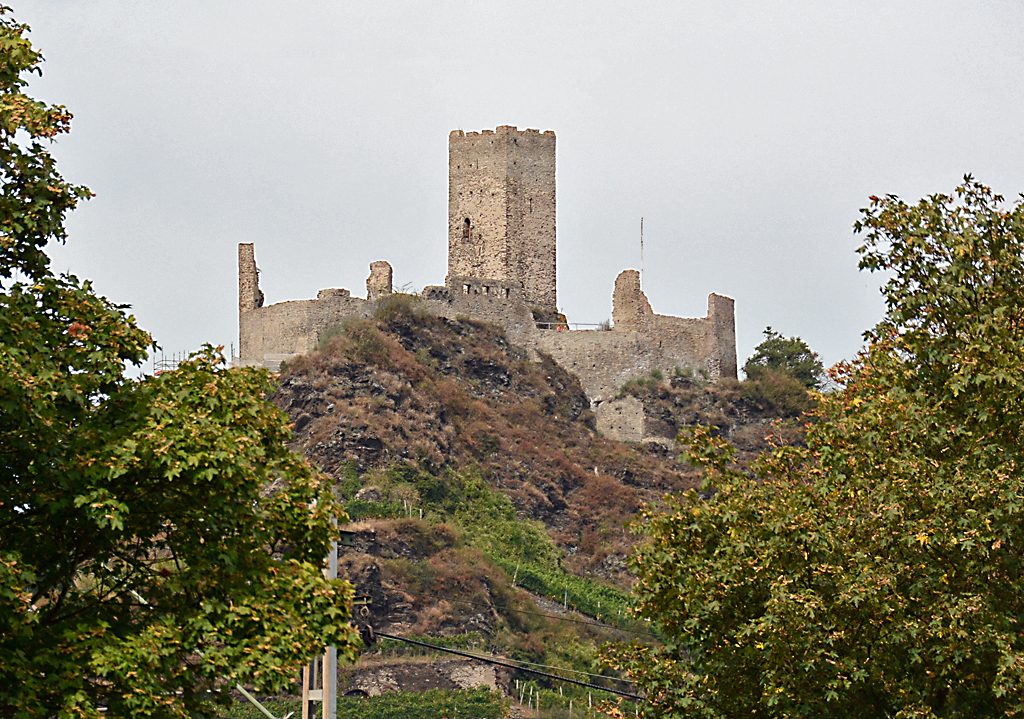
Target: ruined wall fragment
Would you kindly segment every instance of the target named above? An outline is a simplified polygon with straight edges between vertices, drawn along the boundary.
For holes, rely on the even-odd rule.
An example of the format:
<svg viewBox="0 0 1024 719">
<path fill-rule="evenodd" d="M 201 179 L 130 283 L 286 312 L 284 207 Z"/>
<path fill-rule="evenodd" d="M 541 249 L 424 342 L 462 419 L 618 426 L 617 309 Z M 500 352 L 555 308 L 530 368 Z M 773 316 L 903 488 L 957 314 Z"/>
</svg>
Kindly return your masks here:
<svg viewBox="0 0 1024 719">
<path fill-rule="evenodd" d="M 738 362 L 736 348 L 736 340 L 734 299 L 716 294 L 710 294 L 708 300 L 708 317 L 713 327 L 714 341 L 715 350 L 713 360 L 718 363 L 717 371 L 712 370 L 712 375 L 716 378 L 737 378 Z"/>
<path fill-rule="evenodd" d="M 253 243 L 239 243 L 238 248 L 238 298 L 239 320 L 239 357 L 248 357 L 254 353 L 250 335 L 243 329 L 243 318 L 246 314 L 263 306 L 264 296 L 259 287 L 259 272 L 255 260 Z"/>
<path fill-rule="evenodd" d="M 258 270 L 255 260 L 253 243 L 239 243 L 238 248 L 238 280 L 239 310 L 240 314 L 263 306 L 264 296 L 259 287 Z"/>
<path fill-rule="evenodd" d="M 376 300 L 393 293 L 393 273 L 391 265 L 385 261 L 375 261 L 370 263 L 370 274 L 366 282 L 367 292 L 367 300 Z"/>
<path fill-rule="evenodd" d="M 652 328 L 654 313 L 640 285 L 640 276 L 637 270 L 624 270 L 616 278 L 613 295 L 613 331 L 647 331 Z"/>
</svg>

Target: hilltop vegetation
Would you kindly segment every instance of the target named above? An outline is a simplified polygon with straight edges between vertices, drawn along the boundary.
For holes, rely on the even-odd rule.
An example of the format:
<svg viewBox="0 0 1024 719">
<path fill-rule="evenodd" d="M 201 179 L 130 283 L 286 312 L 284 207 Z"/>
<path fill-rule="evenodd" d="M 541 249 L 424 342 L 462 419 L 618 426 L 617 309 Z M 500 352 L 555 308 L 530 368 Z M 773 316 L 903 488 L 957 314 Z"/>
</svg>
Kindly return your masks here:
<svg viewBox="0 0 1024 719">
<path fill-rule="evenodd" d="M 446 515 L 460 505 L 468 472 L 507 498 L 517 518 L 540 521 L 575 573 L 602 576 L 627 585 L 623 560 L 632 542 L 622 527 L 643 502 L 658 501 L 662 495 L 691 486 L 686 469 L 674 461 L 636 451 L 596 435 L 593 413 L 577 379 L 544 355 L 531 359 L 524 351 L 509 344 L 499 328 L 467 319 L 452 321 L 417 312 L 416 299 L 397 294 L 384 304 L 377 319 L 351 321 L 319 351 L 299 359 L 284 371 L 274 401 L 295 419 L 296 446 L 350 494 L 366 485 L 388 490 L 384 499 Z M 517 551 L 531 552 L 531 542 L 520 543 Z"/>
<path fill-rule="evenodd" d="M 742 383 L 711 384 L 697 377 L 653 377 L 627 385 L 622 391 L 641 396 L 662 424 L 664 440 L 629 446 L 601 436 L 578 380 L 544 355 L 532 355 L 508 342 L 500 328 L 465 318 L 450 321 L 420 311 L 416 297 L 395 294 L 380 304 L 376 318 L 350 321 L 329 334 L 318 350 L 283 367 L 273 401 L 293 417 L 296 448 L 332 478 L 353 522 L 357 545 L 342 556 L 341 569 L 371 601 L 365 621 L 383 632 L 493 652 L 518 659 L 601 674 L 599 646 L 636 636 L 655 642 L 649 627 L 628 616 L 628 592 L 635 580 L 625 563 L 636 539 L 625 528 L 643 506 L 660 506 L 665 496 L 695 487 L 695 470 L 679 462 L 670 440 L 681 430 L 699 423 L 713 425 L 744 448 L 743 462 L 774 441 L 799 442 L 803 430 L 744 397 Z M 364 653 L 364 664 L 422 656 L 388 640 Z M 568 610 L 571 623 L 547 616 Z"/>
</svg>

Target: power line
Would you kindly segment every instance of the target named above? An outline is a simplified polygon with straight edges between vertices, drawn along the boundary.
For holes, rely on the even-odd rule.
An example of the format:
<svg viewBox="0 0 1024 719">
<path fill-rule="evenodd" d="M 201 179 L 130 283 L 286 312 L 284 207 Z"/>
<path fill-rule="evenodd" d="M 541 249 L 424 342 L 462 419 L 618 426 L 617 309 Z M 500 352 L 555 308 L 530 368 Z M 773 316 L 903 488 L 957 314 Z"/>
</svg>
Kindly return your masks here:
<svg viewBox="0 0 1024 719">
<path fill-rule="evenodd" d="M 538 667 L 573 673 L 580 675 L 602 679 L 609 679 L 626 683 L 630 683 L 628 680 L 611 677 L 568 668 L 554 666 L 530 662 L 524 660 L 514 659 L 508 661 L 513 661 L 517 663 Z M 492 655 L 479 654 L 462 650 L 466 656 L 483 659 L 492 659 Z"/>
<path fill-rule="evenodd" d="M 545 617 L 556 620 L 599 627 L 605 629 L 658 638 L 655 634 L 652 633 L 622 628 L 602 623 L 570 618 L 552 614 L 522 610 L 504 608 L 500 611 L 504 611 Z M 450 599 L 445 601 L 466 604 L 488 608 L 494 608 L 490 605 L 466 600 Z"/>
<path fill-rule="evenodd" d="M 392 639 L 442 652 L 449 653 L 487 663 L 533 674 L 575 685 L 598 690 L 641 701 L 646 700 L 643 696 L 605 687 L 595 684 L 572 679 L 536 670 L 486 657 L 402 637 L 387 634 L 380 632 L 375 632 L 376 636 Z"/>
</svg>

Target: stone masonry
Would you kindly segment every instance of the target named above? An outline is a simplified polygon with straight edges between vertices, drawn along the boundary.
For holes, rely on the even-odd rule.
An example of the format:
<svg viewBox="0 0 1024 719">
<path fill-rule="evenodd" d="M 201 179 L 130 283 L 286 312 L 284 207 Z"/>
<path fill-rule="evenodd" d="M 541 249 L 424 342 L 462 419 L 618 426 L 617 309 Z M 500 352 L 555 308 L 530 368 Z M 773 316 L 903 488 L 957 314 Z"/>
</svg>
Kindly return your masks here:
<svg viewBox="0 0 1024 719">
<path fill-rule="evenodd" d="M 625 269 L 614 282 L 612 331 L 555 329 L 535 323 L 532 308 L 555 309 L 554 133 L 503 126 L 494 131 L 471 133 L 453 132 L 450 137 L 449 262 L 445 285 L 426 287 L 421 295 L 423 309 L 451 319 L 467 316 L 501 325 L 512 343 L 546 354 L 578 376 L 596 412 L 599 428 L 608 436 L 635 442 L 645 437 L 641 408 L 617 396 L 624 382 L 659 370 L 669 374 L 678 367 L 700 372 L 712 380 L 737 376 L 734 300 L 711 293 L 705 318 L 682 318 L 656 314 L 642 290 L 638 271 Z M 354 298 L 347 289 L 321 289 L 316 299 L 284 302 L 264 307 L 253 244 L 239 244 L 239 355 L 234 365 L 264 365 L 276 371 L 281 360 L 314 350 L 323 334 L 354 317 L 372 317 L 377 301 L 392 293 L 392 267 L 384 261 L 372 262 L 366 299 Z"/>
<path fill-rule="evenodd" d="M 713 294 L 708 297 L 708 315 L 702 318 L 680 318 L 652 313 L 645 295 L 636 286 L 628 299 L 636 305 L 647 310 L 621 325 L 616 322 L 611 331 L 537 331 L 537 348 L 549 354 L 564 367 L 578 376 L 585 391 L 593 403 L 598 404 L 615 396 L 622 385 L 632 378 L 649 375 L 657 369 L 668 375 L 678 368 L 701 372 L 714 380 L 724 377 L 735 378 L 737 373 L 735 341 L 734 304 L 732 299 Z M 622 281 L 622 275 L 637 272 L 628 270 L 620 274 L 613 297 L 614 307 L 622 307 L 620 291 L 630 283 Z"/>
<path fill-rule="evenodd" d="M 616 279 L 613 297 L 613 327 L 615 331 L 650 331 L 654 325 L 654 313 L 640 286 L 640 273 L 635 270 L 623 270 Z"/>
<path fill-rule="evenodd" d="M 555 134 L 550 131 L 522 130 L 509 126 L 499 126 L 495 131 L 471 132 L 453 131 L 449 137 L 449 192 L 448 265 L 449 275 L 492 279 L 520 284 L 527 304 L 549 308 L 556 308 Z"/>
<path fill-rule="evenodd" d="M 240 315 L 251 310 L 259 308 L 263 306 L 264 297 L 259 288 L 258 277 L 258 269 L 255 262 L 254 247 L 253 243 L 240 243 L 238 249 L 239 293 L 239 311 Z"/>
<path fill-rule="evenodd" d="M 375 261 L 370 264 L 370 274 L 366 283 L 368 300 L 376 300 L 393 293 L 393 273 L 391 265 L 385 261 Z"/>
</svg>

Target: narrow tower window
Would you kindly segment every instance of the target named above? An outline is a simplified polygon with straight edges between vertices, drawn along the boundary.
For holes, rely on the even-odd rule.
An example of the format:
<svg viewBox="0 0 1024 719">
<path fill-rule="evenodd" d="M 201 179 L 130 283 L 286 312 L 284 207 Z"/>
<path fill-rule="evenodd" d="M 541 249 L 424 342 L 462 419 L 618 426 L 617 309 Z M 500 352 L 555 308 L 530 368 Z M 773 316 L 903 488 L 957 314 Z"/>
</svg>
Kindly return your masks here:
<svg viewBox="0 0 1024 719">
<path fill-rule="evenodd" d="M 469 241 L 471 237 L 471 223 L 470 218 L 466 217 L 464 221 L 462 236 L 464 241 Z"/>
</svg>

